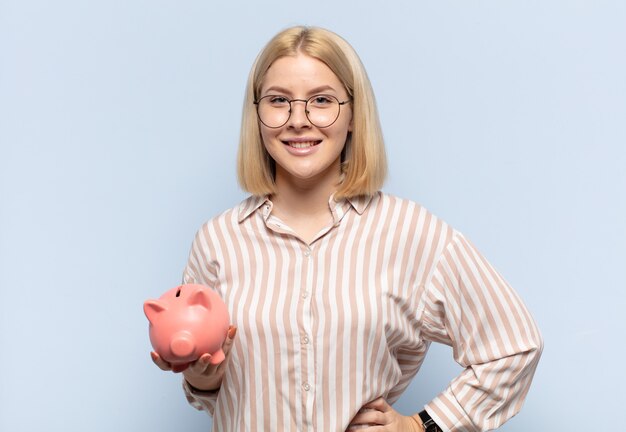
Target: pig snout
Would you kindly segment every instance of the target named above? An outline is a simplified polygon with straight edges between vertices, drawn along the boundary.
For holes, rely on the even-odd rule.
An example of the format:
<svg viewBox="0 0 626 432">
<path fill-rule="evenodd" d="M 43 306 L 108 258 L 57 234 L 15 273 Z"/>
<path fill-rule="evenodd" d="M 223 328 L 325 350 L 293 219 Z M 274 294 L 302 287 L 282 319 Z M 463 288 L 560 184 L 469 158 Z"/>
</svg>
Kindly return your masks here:
<svg viewBox="0 0 626 432">
<path fill-rule="evenodd" d="M 177 357 L 182 358 L 190 357 L 194 353 L 196 346 L 193 336 L 189 332 L 183 331 L 175 334 L 172 338 L 170 344 L 170 349 L 173 354 Z"/>
</svg>

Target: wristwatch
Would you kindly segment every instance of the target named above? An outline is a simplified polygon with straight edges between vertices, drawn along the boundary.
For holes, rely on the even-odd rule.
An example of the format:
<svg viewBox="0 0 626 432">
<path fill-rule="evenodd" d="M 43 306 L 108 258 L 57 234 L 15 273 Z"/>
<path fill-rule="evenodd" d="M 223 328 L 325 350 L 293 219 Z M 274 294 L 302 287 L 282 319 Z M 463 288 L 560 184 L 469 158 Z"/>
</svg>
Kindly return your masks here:
<svg viewBox="0 0 626 432">
<path fill-rule="evenodd" d="M 424 432 L 443 432 L 442 430 L 434 421 L 426 411 L 427 410 L 424 410 L 419 413 L 420 420 L 421 419 L 423 424 Z"/>
</svg>

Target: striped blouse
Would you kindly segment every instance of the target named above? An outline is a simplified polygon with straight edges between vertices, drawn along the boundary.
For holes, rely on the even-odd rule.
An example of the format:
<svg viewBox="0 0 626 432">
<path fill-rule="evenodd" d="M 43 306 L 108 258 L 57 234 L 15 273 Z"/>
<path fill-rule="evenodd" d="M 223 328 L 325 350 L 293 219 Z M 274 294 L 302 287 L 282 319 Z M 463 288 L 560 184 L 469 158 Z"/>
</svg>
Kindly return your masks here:
<svg viewBox="0 0 626 432">
<path fill-rule="evenodd" d="M 184 391 L 191 405 L 211 413 L 214 431 L 344 431 L 363 404 L 382 396 L 394 404 L 420 368 L 432 341 L 452 346 L 454 358 L 465 370 L 424 408 L 444 431 L 478 431 L 496 428 L 519 411 L 524 401 L 542 350 L 542 339 L 533 319 L 516 293 L 463 235 L 418 204 L 379 192 L 373 196 L 329 201 L 334 223 L 320 231 L 309 245 L 272 213 L 272 202 L 266 197 L 251 197 L 203 225 L 194 240 L 182 281 L 210 285 L 225 301 L 238 331 L 220 390 L 213 392 L 198 392 L 183 382 Z"/>
</svg>

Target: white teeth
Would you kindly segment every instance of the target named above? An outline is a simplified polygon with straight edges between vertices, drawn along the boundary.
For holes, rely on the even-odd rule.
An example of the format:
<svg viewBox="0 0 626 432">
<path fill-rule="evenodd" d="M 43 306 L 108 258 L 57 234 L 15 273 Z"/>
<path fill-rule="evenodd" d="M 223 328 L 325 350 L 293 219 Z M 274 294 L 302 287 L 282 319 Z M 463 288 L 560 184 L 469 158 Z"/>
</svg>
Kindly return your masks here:
<svg viewBox="0 0 626 432">
<path fill-rule="evenodd" d="M 294 148 L 307 148 L 315 145 L 316 143 L 315 141 L 312 141 L 308 142 L 288 142 L 289 145 Z"/>
</svg>

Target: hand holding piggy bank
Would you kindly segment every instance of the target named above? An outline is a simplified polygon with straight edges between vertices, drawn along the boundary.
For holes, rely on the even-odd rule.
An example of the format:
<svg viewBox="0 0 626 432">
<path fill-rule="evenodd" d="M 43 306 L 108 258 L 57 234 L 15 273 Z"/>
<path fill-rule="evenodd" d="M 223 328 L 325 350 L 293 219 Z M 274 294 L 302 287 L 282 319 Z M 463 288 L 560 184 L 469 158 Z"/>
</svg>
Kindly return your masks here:
<svg viewBox="0 0 626 432">
<path fill-rule="evenodd" d="M 229 327 L 229 317 L 226 305 L 215 291 L 205 286 L 196 284 L 188 284 L 179 286 L 168 291 L 157 300 L 147 300 L 144 304 L 144 311 L 150 323 L 149 332 L 151 342 L 154 349 L 161 358 L 171 364 L 173 371 L 180 372 L 204 354 L 211 354 L 210 363 L 216 365 L 222 362 L 225 356 L 222 346 L 226 338 Z"/>
</svg>

